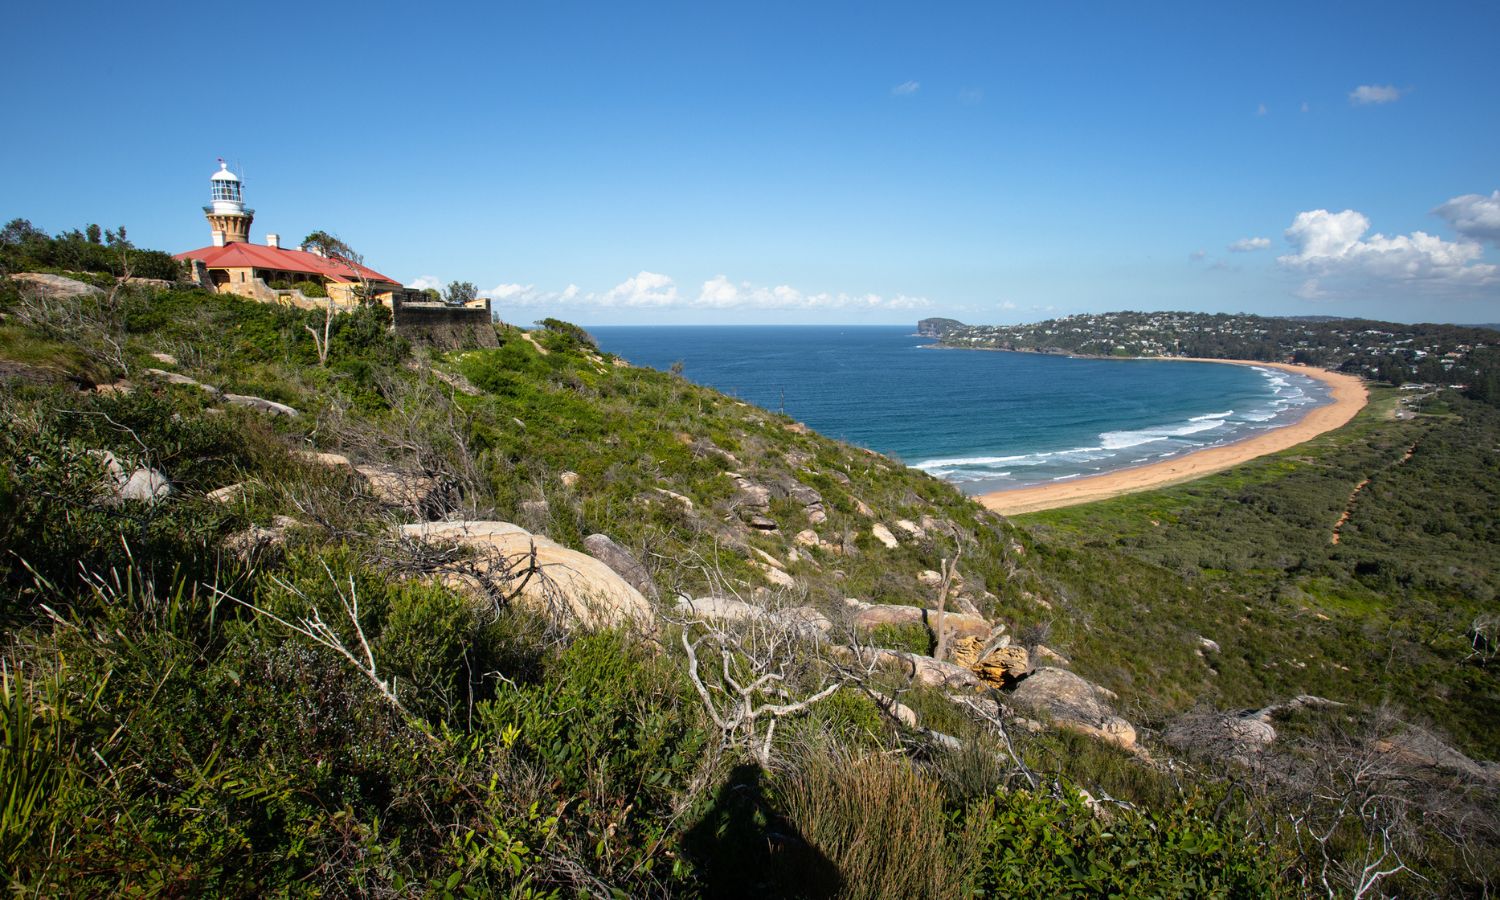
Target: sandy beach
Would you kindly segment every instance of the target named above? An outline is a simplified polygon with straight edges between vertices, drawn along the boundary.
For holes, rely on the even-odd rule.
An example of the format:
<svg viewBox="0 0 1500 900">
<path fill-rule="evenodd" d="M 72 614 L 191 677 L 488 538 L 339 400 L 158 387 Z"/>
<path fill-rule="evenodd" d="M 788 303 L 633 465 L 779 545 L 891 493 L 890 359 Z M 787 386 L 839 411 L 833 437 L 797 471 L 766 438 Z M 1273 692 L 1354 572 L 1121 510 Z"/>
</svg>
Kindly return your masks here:
<svg viewBox="0 0 1500 900">
<path fill-rule="evenodd" d="M 1287 449 L 1348 423 L 1367 402 L 1368 394 L 1361 378 L 1311 367 L 1274 363 L 1237 360 L 1170 358 L 1185 361 L 1208 362 L 1276 368 L 1314 378 L 1330 387 L 1331 401 L 1310 410 L 1297 422 L 1227 445 L 1209 448 L 1165 461 L 1067 481 L 986 493 L 975 498 L 985 507 L 1008 516 L 1095 501 L 1184 482 L 1236 466 L 1261 456 Z"/>
</svg>

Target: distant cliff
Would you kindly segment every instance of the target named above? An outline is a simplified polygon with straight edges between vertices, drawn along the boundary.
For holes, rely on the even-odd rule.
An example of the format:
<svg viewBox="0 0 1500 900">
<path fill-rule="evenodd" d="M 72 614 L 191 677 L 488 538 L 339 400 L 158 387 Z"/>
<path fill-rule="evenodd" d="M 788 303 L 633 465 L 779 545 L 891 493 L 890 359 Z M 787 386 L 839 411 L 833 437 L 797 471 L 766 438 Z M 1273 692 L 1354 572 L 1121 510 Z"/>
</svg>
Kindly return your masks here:
<svg viewBox="0 0 1500 900">
<path fill-rule="evenodd" d="M 942 339 L 954 330 L 966 328 L 965 324 L 955 319 L 945 318 L 928 318 L 918 321 L 917 332 L 920 336 Z"/>
</svg>

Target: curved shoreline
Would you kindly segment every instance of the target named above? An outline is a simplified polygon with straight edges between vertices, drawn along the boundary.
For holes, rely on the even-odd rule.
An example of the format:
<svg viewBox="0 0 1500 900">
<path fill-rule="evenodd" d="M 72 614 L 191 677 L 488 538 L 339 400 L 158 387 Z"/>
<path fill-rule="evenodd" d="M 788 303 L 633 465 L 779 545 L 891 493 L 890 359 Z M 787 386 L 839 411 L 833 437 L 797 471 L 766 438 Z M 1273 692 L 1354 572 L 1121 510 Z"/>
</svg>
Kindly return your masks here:
<svg viewBox="0 0 1500 900">
<path fill-rule="evenodd" d="M 1057 483 L 990 492 L 974 497 L 986 508 L 1008 516 L 1080 504 L 1185 482 L 1224 470 L 1259 457 L 1287 449 L 1347 424 L 1366 404 L 1369 393 L 1359 377 L 1312 367 L 1244 360 L 1163 357 L 1167 360 L 1206 362 L 1274 368 L 1314 378 L 1330 388 L 1330 401 L 1311 409 L 1299 421 L 1229 444 L 1200 450 L 1172 459 Z"/>
</svg>

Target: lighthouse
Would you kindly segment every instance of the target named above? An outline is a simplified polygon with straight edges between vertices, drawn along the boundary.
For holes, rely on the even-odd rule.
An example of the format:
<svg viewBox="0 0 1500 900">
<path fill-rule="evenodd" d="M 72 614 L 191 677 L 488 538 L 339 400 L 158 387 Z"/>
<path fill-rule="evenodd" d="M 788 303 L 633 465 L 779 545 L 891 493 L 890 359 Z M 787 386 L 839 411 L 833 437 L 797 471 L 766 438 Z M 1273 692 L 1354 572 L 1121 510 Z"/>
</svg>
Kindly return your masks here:
<svg viewBox="0 0 1500 900">
<path fill-rule="evenodd" d="M 204 207 L 204 212 L 212 231 L 213 246 L 222 247 L 229 243 L 248 243 L 250 229 L 254 216 L 254 211 L 245 207 L 243 200 L 243 185 L 239 178 L 229 170 L 224 160 L 219 159 L 219 169 L 211 177 L 211 205 Z"/>
</svg>

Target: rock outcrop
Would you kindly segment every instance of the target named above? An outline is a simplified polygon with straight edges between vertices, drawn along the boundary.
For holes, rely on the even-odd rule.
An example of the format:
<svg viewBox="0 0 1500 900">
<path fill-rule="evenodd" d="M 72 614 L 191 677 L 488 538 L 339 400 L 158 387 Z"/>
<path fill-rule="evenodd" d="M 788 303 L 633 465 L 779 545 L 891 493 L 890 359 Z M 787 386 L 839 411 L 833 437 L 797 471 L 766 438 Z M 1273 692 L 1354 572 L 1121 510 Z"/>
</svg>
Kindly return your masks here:
<svg viewBox="0 0 1500 900">
<path fill-rule="evenodd" d="M 43 273 L 16 273 L 8 276 L 24 288 L 29 288 L 48 297 L 63 299 L 90 296 L 102 296 L 104 292 L 100 289 L 84 282 L 58 275 Z"/>
<path fill-rule="evenodd" d="M 231 404 L 243 406 L 263 412 L 294 418 L 301 415 L 296 409 L 288 405 L 254 396 L 229 393 L 222 394 L 222 399 Z"/>
<path fill-rule="evenodd" d="M 169 496 L 173 492 L 170 480 L 166 475 L 154 469 L 142 466 L 128 471 L 111 451 L 89 451 L 91 455 L 100 461 L 106 472 L 99 499 L 106 505 L 113 506 L 126 502 L 153 504 Z"/>
<path fill-rule="evenodd" d="M 1134 749 L 1136 742 L 1136 730 L 1130 723 L 1116 714 L 1109 703 L 1117 698 L 1112 692 L 1091 683 L 1069 671 L 1053 667 L 1042 667 L 1020 681 L 1009 696 L 1015 704 L 1050 716 L 1054 724 L 1108 741 L 1126 749 Z"/>
<path fill-rule="evenodd" d="M 676 612 L 685 619 L 702 619 L 718 621 L 746 622 L 767 619 L 798 631 L 813 639 L 820 639 L 832 630 L 832 622 L 811 606 L 802 606 L 779 608 L 764 608 L 737 599 L 711 596 L 698 598 L 680 597 L 676 606 Z"/>
<path fill-rule="evenodd" d="M 280 548 L 285 543 L 288 530 L 303 524 L 297 520 L 283 515 L 274 516 L 271 526 L 251 525 L 249 528 L 231 535 L 224 540 L 224 549 L 244 561 L 248 562 L 266 551 Z"/>
<path fill-rule="evenodd" d="M 845 601 L 855 626 L 866 630 L 882 625 L 920 625 L 936 627 L 938 611 L 919 607 L 888 604 L 871 604 L 847 597 Z M 982 639 L 988 637 L 992 630 L 991 624 L 983 618 L 954 612 L 947 612 L 942 615 L 944 631 L 960 637 L 976 636 Z"/>
<path fill-rule="evenodd" d="M 185 375 L 154 368 L 146 368 L 144 373 L 171 384 L 193 387 L 197 388 L 216 397 L 220 395 L 219 389 L 213 386 L 202 383 Z"/>
<path fill-rule="evenodd" d="M 636 557 L 605 534 L 596 533 L 586 536 L 583 543 L 590 554 L 605 564 L 644 596 L 654 598 L 659 597 L 659 590 L 646 567 Z"/>
<path fill-rule="evenodd" d="M 971 671 L 955 664 L 930 657 L 906 652 L 880 648 L 873 651 L 875 662 L 884 667 L 897 669 L 912 677 L 917 682 L 928 686 L 951 689 L 964 689 L 973 690 L 982 686 L 979 678 Z"/>
<path fill-rule="evenodd" d="M 520 584 L 521 598 L 555 616 L 562 624 L 598 628 L 628 625 L 649 630 L 653 625 L 650 602 L 639 591 L 598 558 L 564 547 L 511 523 L 494 521 L 462 521 L 405 525 L 397 530 L 402 538 L 432 543 L 454 542 L 477 549 L 479 556 L 469 562 L 480 576 L 499 576 L 507 566 L 525 566 L 534 552 L 537 574 Z M 451 582 L 476 587 L 469 576 L 453 568 Z"/>
<path fill-rule="evenodd" d="M 383 503 L 406 510 L 418 516 L 427 518 L 439 513 L 446 493 L 442 484 L 437 478 L 418 472 L 380 465 L 359 465 L 354 467 L 356 472 L 364 478 L 370 493 Z"/>
</svg>

